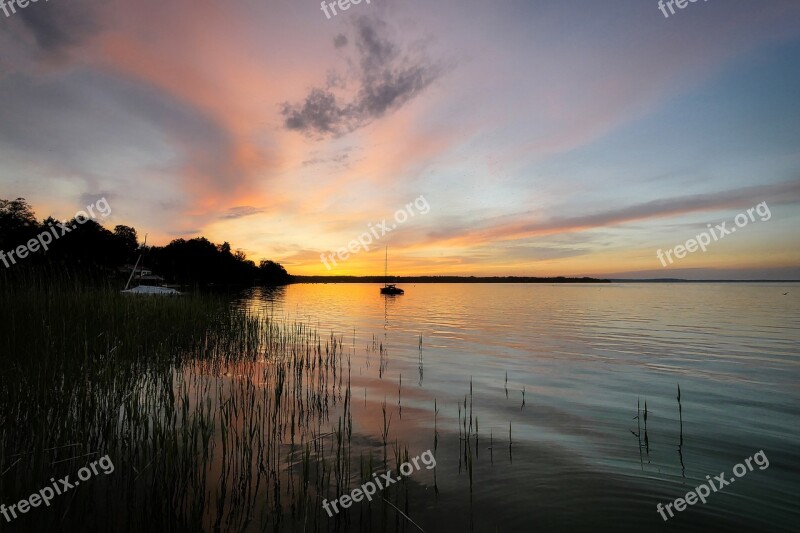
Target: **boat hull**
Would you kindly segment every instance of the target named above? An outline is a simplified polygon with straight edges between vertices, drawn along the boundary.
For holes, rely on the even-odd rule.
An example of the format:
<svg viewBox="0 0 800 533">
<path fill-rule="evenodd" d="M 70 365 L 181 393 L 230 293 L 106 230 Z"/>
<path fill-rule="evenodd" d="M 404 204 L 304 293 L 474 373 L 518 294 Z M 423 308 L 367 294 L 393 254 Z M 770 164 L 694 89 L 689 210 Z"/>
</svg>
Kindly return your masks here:
<svg viewBox="0 0 800 533">
<path fill-rule="evenodd" d="M 404 290 L 394 287 L 385 287 L 380 289 L 381 294 L 388 295 L 400 295 L 404 294 Z"/>
<path fill-rule="evenodd" d="M 144 295 L 153 296 L 178 296 L 182 294 L 174 289 L 165 287 L 147 286 L 139 286 L 135 288 L 121 291 L 124 294 Z"/>
</svg>

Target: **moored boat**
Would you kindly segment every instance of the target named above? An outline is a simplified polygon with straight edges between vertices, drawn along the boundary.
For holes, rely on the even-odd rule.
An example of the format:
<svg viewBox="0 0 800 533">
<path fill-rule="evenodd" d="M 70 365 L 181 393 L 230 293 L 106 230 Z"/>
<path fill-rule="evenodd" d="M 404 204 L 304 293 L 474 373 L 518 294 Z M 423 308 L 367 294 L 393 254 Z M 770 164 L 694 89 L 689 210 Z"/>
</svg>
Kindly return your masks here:
<svg viewBox="0 0 800 533">
<path fill-rule="evenodd" d="M 404 294 L 404 290 L 400 288 L 396 287 L 396 284 L 388 284 L 388 244 L 386 248 L 385 267 L 385 274 L 384 287 L 380 288 L 380 293 L 384 295 L 400 295 Z"/>
</svg>

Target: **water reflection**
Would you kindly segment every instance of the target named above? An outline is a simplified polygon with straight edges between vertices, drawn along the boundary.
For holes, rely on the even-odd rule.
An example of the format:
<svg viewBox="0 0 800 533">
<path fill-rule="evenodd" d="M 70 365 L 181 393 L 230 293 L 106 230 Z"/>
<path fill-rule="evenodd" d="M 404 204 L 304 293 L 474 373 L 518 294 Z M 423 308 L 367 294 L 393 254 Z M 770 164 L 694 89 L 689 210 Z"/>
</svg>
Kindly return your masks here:
<svg viewBox="0 0 800 533">
<path fill-rule="evenodd" d="M 429 482 L 419 479 L 423 493 L 427 485 L 438 498 L 415 497 L 409 515 L 427 530 L 528 530 L 531 526 L 557 523 L 578 528 L 611 526 L 618 530 L 662 527 L 654 504 L 679 497 L 684 484 L 703 481 L 705 474 L 723 471 L 760 448 L 768 449 L 793 469 L 800 465 L 793 443 L 797 441 L 800 418 L 796 410 L 800 363 L 797 352 L 800 306 L 788 297 L 778 306 L 761 298 L 765 285 L 705 285 L 545 286 L 421 285 L 401 298 L 376 296 L 373 285 L 293 285 L 281 293 L 244 295 L 238 304 L 256 312 L 308 322 L 323 331 L 353 332 L 349 355 L 353 388 L 365 396 L 352 411 L 354 435 L 381 448 L 405 441 L 411 450 L 435 449 L 440 463 Z M 797 488 L 796 481 L 773 475 L 758 477 L 681 517 L 681 527 L 691 530 L 715 524 L 787 527 L 798 514 L 785 495 Z M 630 429 L 632 401 L 637 401 L 636 430 Z M 494 461 L 494 451 L 508 448 L 508 459 Z M 411 374 L 418 374 L 417 386 L 407 386 Z M 675 410 L 676 375 L 681 379 Z M 684 424 L 691 441 L 684 443 Z M 677 461 L 671 443 L 677 442 Z"/>
</svg>

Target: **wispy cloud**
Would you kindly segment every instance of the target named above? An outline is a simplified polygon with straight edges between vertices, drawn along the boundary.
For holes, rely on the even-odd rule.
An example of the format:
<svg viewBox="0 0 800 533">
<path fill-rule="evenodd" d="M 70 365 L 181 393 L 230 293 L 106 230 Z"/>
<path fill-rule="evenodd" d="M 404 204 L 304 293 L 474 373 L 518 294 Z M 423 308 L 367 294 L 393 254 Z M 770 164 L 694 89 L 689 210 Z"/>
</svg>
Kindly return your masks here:
<svg viewBox="0 0 800 533">
<path fill-rule="evenodd" d="M 251 206 L 238 206 L 229 209 L 226 213 L 220 216 L 220 218 L 225 219 L 237 219 L 253 215 L 264 212 L 265 209 Z"/>
<path fill-rule="evenodd" d="M 643 220 L 675 217 L 693 213 L 710 212 L 747 207 L 769 198 L 770 204 L 800 204 L 800 179 L 773 185 L 748 187 L 717 193 L 711 193 L 661 199 L 612 210 L 603 211 L 589 215 L 569 217 L 554 217 L 542 220 L 530 221 L 521 221 L 524 215 L 508 215 L 503 217 L 503 222 L 490 222 L 482 224 L 478 223 L 464 224 L 430 232 L 429 236 L 430 242 L 460 242 L 474 245 L 500 240 L 513 240 L 562 233 L 568 233 L 620 225 Z"/>
</svg>

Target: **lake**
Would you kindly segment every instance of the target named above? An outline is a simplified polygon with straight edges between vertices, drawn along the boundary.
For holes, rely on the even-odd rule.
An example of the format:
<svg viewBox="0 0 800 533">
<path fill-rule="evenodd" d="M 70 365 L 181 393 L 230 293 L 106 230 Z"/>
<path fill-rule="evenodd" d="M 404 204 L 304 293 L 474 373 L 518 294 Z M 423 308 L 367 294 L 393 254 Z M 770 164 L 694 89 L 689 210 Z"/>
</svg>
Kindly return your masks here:
<svg viewBox="0 0 800 533">
<path fill-rule="evenodd" d="M 382 454 L 387 409 L 389 442 L 405 446 L 412 457 L 435 448 L 436 469 L 423 468 L 407 477 L 410 487 L 398 507 L 424 531 L 471 531 L 721 529 L 797 530 L 800 457 L 796 443 L 800 440 L 800 286 L 777 283 L 469 284 L 405 284 L 406 295 L 385 298 L 373 284 L 299 284 L 273 290 L 251 289 L 237 299 L 235 306 L 281 321 L 302 323 L 339 338 L 350 363 L 352 432 L 358 455 Z M 665 521 L 655 507 L 669 503 L 723 472 L 732 479 L 734 466 L 762 451 L 770 466 L 756 466 L 731 483 Z M 345 530 L 418 531 L 392 507 L 362 502 L 345 509 Z M 348 480 L 351 490 L 362 484 L 355 472 Z"/>
</svg>

